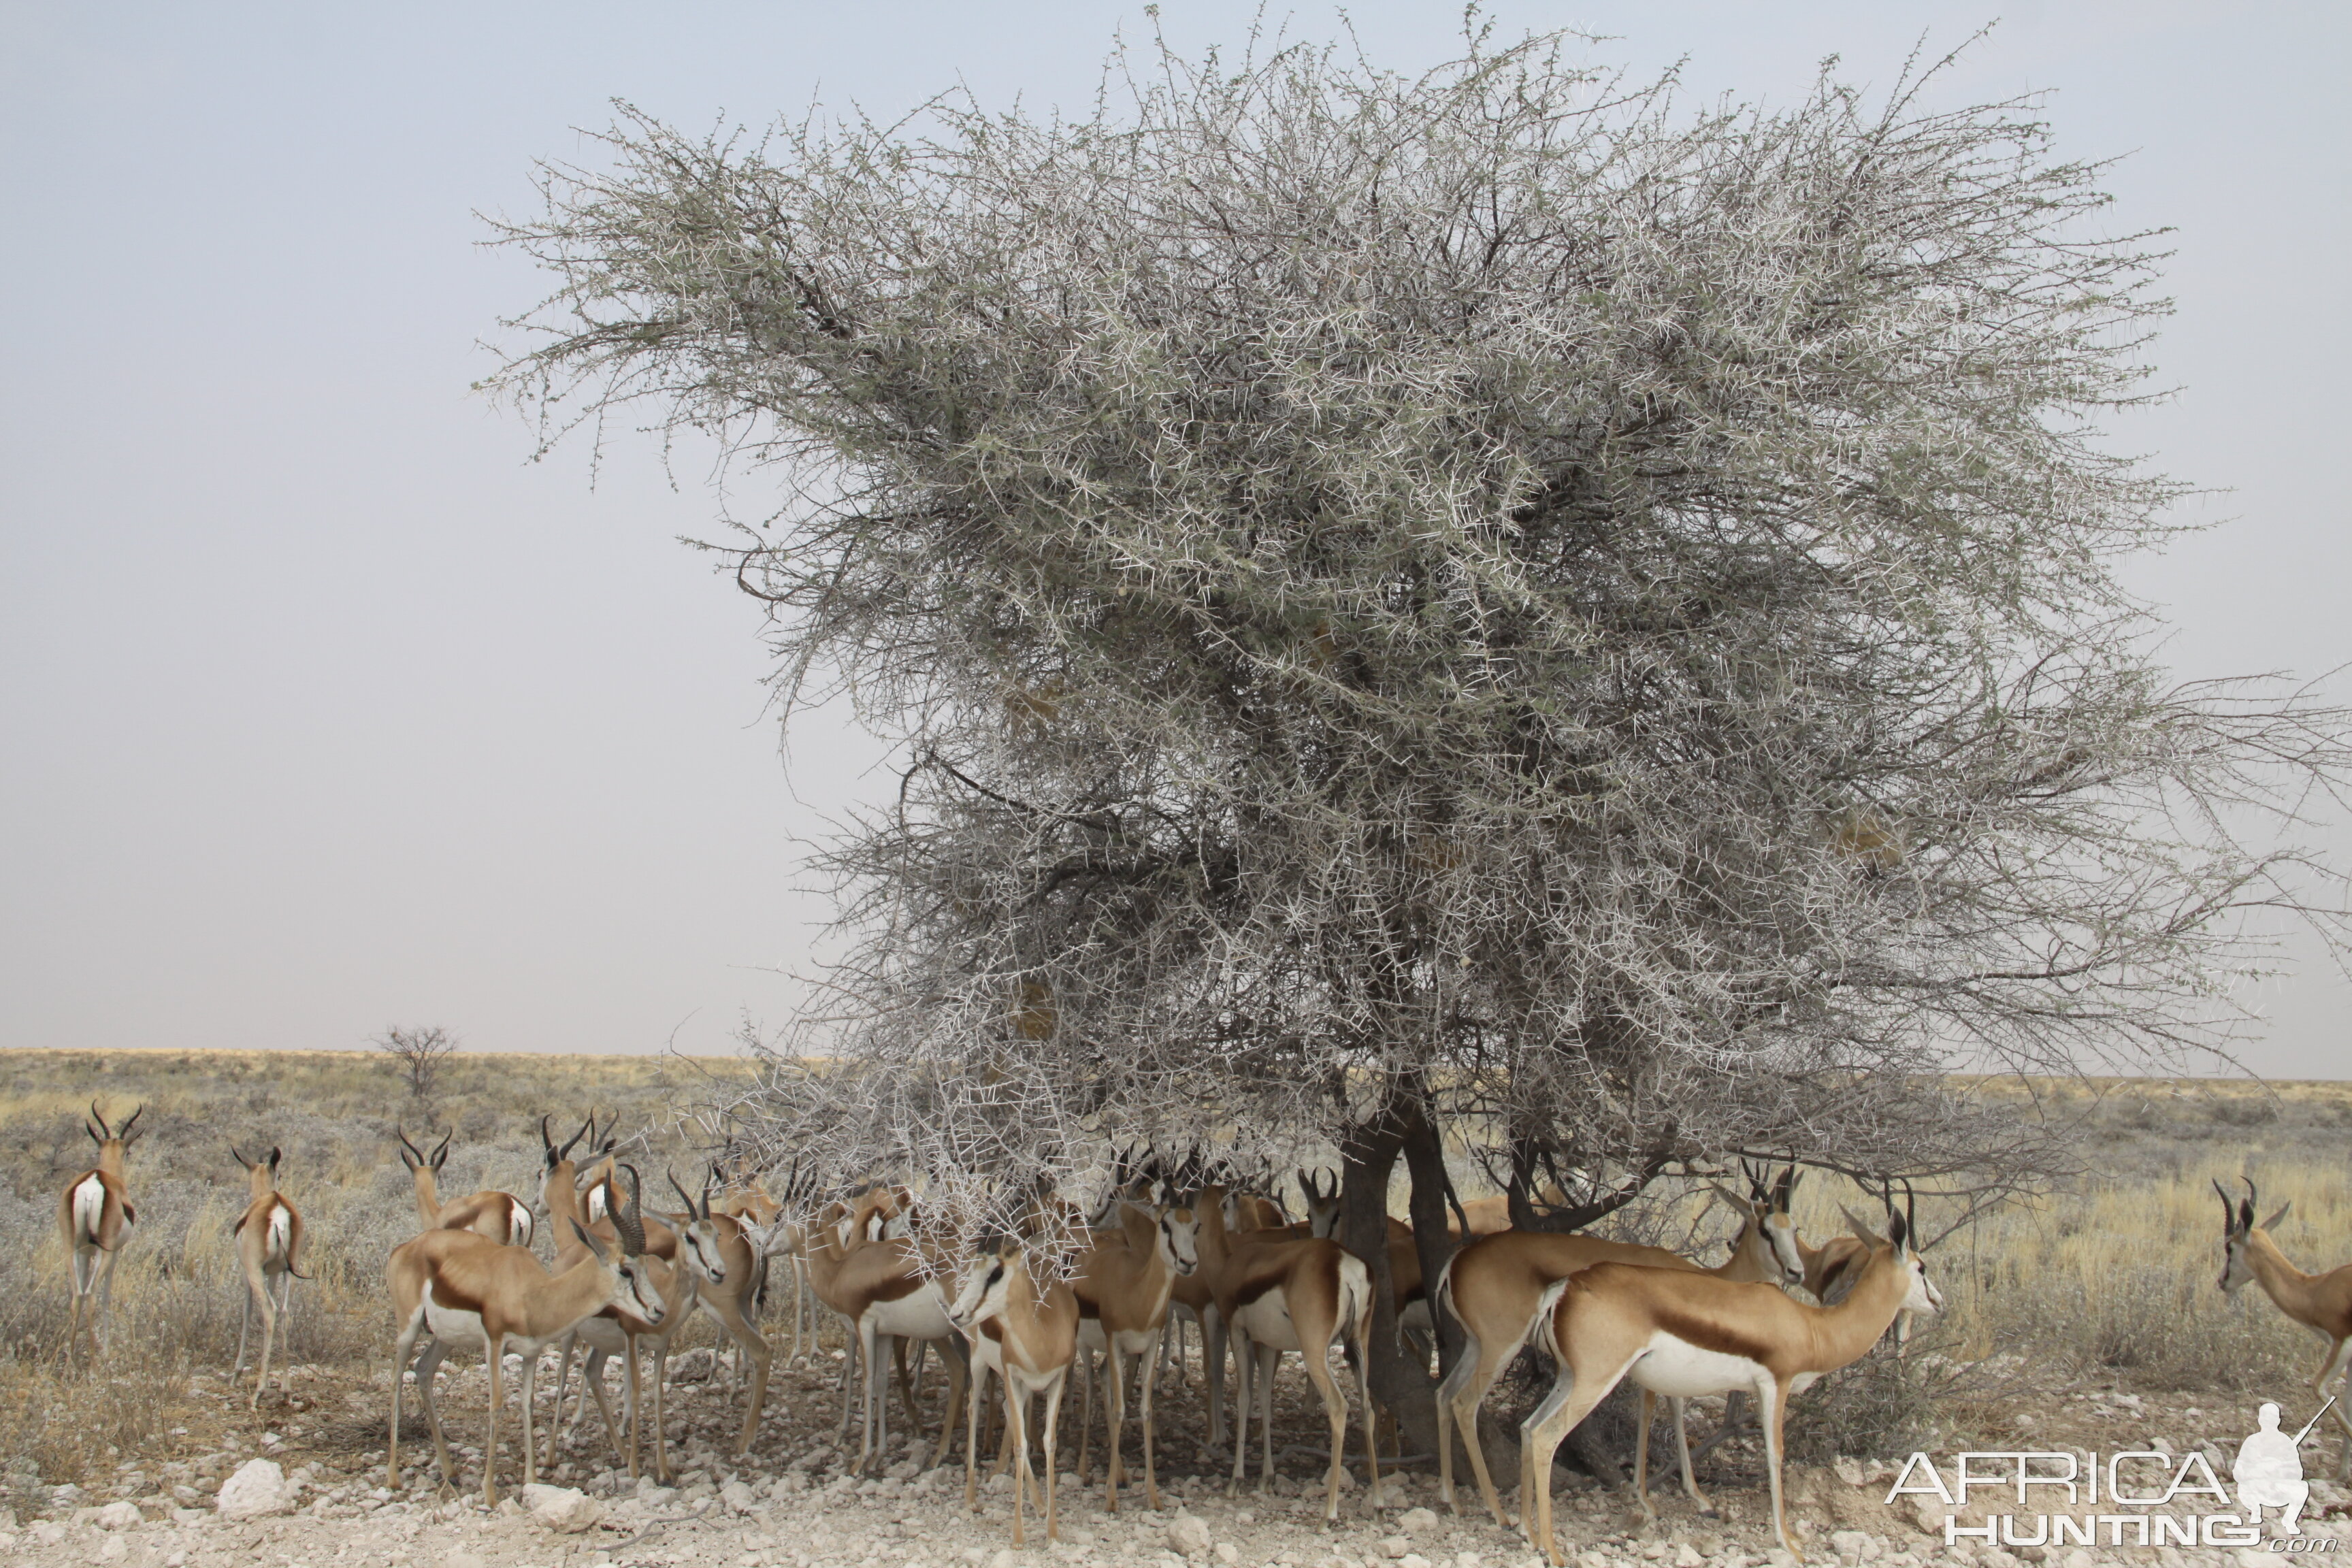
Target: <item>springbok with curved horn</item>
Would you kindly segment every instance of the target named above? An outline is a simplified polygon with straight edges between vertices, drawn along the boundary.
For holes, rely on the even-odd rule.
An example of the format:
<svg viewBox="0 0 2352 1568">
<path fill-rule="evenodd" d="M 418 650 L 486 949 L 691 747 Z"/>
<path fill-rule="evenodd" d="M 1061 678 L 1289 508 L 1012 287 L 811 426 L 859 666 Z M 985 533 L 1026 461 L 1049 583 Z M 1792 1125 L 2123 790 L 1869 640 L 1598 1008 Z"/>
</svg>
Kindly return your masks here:
<svg viewBox="0 0 2352 1568">
<path fill-rule="evenodd" d="M 1559 1367 L 1551 1391 L 1521 1426 L 1521 1527 L 1556 1567 L 1563 1562 L 1552 1529 L 1549 1476 L 1553 1454 L 1565 1435 L 1628 1375 L 1646 1391 L 1679 1399 L 1743 1388 L 1753 1391 L 1764 1431 L 1774 1525 L 1782 1547 L 1801 1563 L 1804 1557 L 1787 1529 L 1781 1473 L 1785 1409 L 1790 1394 L 1859 1358 L 1879 1341 L 1899 1310 L 1932 1313 L 1941 1301 L 1911 1240 L 1909 1215 L 1891 1211 L 1884 1238 L 1848 1215 L 1872 1253 L 1853 1289 L 1835 1308 L 1808 1307 L 1769 1282 L 1734 1282 L 1706 1272 L 1603 1262 L 1549 1286 L 1538 1311 L 1538 1332 Z M 1636 1496 L 1646 1514 L 1647 1398 L 1636 1451 Z"/>
<path fill-rule="evenodd" d="M 1244 1231 L 1236 1226 L 1242 1206 L 1233 1195 L 1211 1185 L 1190 1205 L 1201 1218 L 1198 1244 L 1202 1270 L 1211 1279 L 1219 1313 L 1233 1337 L 1237 1386 L 1234 1468 L 1228 1492 L 1237 1491 L 1245 1472 L 1248 1427 L 1254 1392 L 1260 1405 L 1262 1447 L 1260 1490 L 1270 1483 L 1273 1471 L 1271 1428 L 1273 1382 L 1282 1352 L 1297 1350 L 1323 1404 L 1330 1428 L 1324 1519 L 1336 1521 L 1346 1436 L 1348 1401 L 1329 1374 L 1328 1349 L 1344 1338 L 1351 1346 L 1363 1412 L 1370 1506 L 1378 1510 L 1381 1499 L 1372 1405 L 1369 1389 L 1369 1334 L 1372 1306 L 1370 1274 L 1365 1264 L 1331 1239 L 1291 1237 L 1282 1231 Z"/>
<path fill-rule="evenodd" d="M 2235 1207 L 2217 1180 L 2213 1184 L 2223 1204 L 2225 1226 L 2225 1268 L 2219 1283 L 2225 1293 L 2233 1293 L 2250 1279 L 2255 1280 L 2284 1314 L 2316 1332 L 2329 1346 L 2312 1384 L 2315 1395 L 2325 1397 L 2328 1385 L 2343 1376 L 2352 1358 L 2352 1264 L 2319 1275 L 2305 1274 L 2288 1260 L 2268 1233 L 2288 1215 L 2291 1201 L 2258 1225 L 2254 1222 L 2259 1193 L 2251 1178 L 2244 1178 L 2248 1194 Z M 2340 1397 L 2333 1405 L 2334 1420 L 2347 1434 L 2346 1449 L 2337 1474 L 2338 1480 L 2352 1479 L 2352 1422 Z"/>
<path fill-rule="evenodd" d="M 1683 1273 L 1710 1275 L 1718 1280 L 1782 1284 L 1801 1273 L 1790 1228 L 1759 1223 L 1755 1208 L 1743 1206 L 1747 1217 L 1729 1260 L 1710 1271 L 1667 1249 L 1579 1234 L 1510 1230 L 1466 1245 L 1448 1263 L 1439 1277 L 1436 1296 L 1465 1331 L 1464 1352 L 1438 1387 L 1441 1497 L 1457 1515 L 1461 1510 L 1454 1481 L 1452 1430 L 1458 1430 L 1483 1499 L 1498 1524 L 1508 1526 L 1476 1435 L 1477 1410 L 1501 1372 L 1536 1328 L 1546 1292 L 1563 1279 L 1601 1263 L 1621 1263 Z M 1675 1410 L 1686 1489 L 1696 1498 L 1679 1404 Z"/>
<path fill-rule="evenodd" d="M 1108 1445 L 1106 1511 L 1117 1513 L 1119 1484 L 1125 1478 L 1122 1458 L 1128 1360 L 1134 1357 L 1139 1369 L 1139 1412 L 1147 1508 L 1158 1510 L 1153 1403 L 1156 1364 L 1175 1280 L 1193 1275 L 1198 1268 L 1197 1215 L 1181 1202 L 1143 1202 L 1114 1194 L 1113 1203 L 1118 1229 L 1097 1237 L 1094 1244 L 1079 1259 L 1072 1286 L 1080 1313 L 1077 1343 L 1082 1391 L 1081 1441 L 1076 1474 L 1082 1484 L 1087 1479 L 1094 1359 L 1103 1354 L 1108 1375 L 1106 1407 Z"/>
<path fill-rule="evenodd" d="M 688 1194 L 672 1173 L 669 1181 L 688 1207 L 676 1220 L 685 1226 L 699 1226 L 710 1236 L 719 1266 L 704 1266 L 694 1272 L 697 1298 L 736 1346 L 739 1384 L 742 1360 L 748 1355 L 751 1366 L 751 1387 L 735 1452 L 738 1458 L 749 1452 L 760 1427 L 772 1363 L 772 1352 L 755 1324 L 759 1303 L 766 1285 L 769 1249 L 782 1231 L 781 1225 L 761 1232 L 736 1216 L 714 1213 L 708 1182 L 698 1197 Z"/>
<path fill-rule="evenodd" d="M 136 1218 L 124 1184 L 127 1149 L 141 1134 L 134 1130 L 143 1105 L 118 1128 L 110 1127 L 94 1100 L 84 1129 L 98 1148 L 98 1164 L 69 1181 L 60 1198 L 58 1229 L 72 1259 L 73 1281 L 68 1341 L 68 1355 L 77 1354 L 86 1331 L 92 1354 L 100 1349 L 96 1324 L 107 1315 L 110 1302 L 110 1280 L 121 1247 Z"/>
<path fill-rule="evenodd" d="M 613 1353 L 622 1355 L 625 1373 L 624 1416 L 628 1432 L 627 1467 L 632 1479 L 639 1475 L 643 1422 L 639 1389 L 638 1351 L 650 1351 L 653 1366 L 651 1394 L 656 1479 L 666 1484 L 672 1479 L 666 1440 L 665 1373 L 667 1349 L 696 1310 L 696 1274 L 723 1268 L 710 1228 L 696 1223 L 686 1227 L 682 1242 L 683 1262 L 667 1262 L 647 1254 L 635 1170 L 623 1163 L 632 1184 L 626 1202 L 618 1201 L 613 1176 L 604 1182 L 605 1220 L 588 1229 L 601 1237 L 610 1231 L 629 1252 L 632 1248 L 660 1294 L 667 1315 L 656 1326 L 615 1305 L 584 1321 L 564 1337 L 560 1356 L 554 1415 L 562 1422 L 565 1385 L 575 1342 L 588 1346 L 583 1374 L 583 1392 L 574 1408 L 572 1426 L 576 1426 L 589 1396 L 594 1397 L 616 1458 L 620 1458 L 618 1432 L 603 1384 L 603 1367 Z M 557 1189 L 570 1180 L 568 1168 L 549 1181 L 549 1204 L 558 1203 Z M 576 1259 L 577 1241 L 557 1258 L 559 1266 Z"/>
<path fill-rule="evenodd" d="M 233 1229 L 237 1253 L 247 1288 L 240 1325 L 239 1342 L 234 1373 L 244 1371 L 249 1323 L 257 1310 L 264 1326 L 259 1363 L 249 1408 L 257 1407 L 259 1394 L 266 1388 L 276 1327 L 287 1311 L 291 1284 L 299 1275 L 298 1258 L 303 1237 L 303 1224 L 297 1209 L 275 1187 L 282 1151 L 273 1145 L 265 1160 L 247 1160 L 233 1143 L 232 1155 L 249 1175 L 251 1198 Z M 273 1279 L 278 1287 L 274 1303 L 270 1288 Z M 281 1374 L 281 1392 L 289 1392 Z"/>
<path fill-rule="evenodd" d="M 387 1457 L 387 1487 L 399 1485 L 398 1445 L 403 1383 L 418 1337 L 429 1331 L 432 1342 L 415 1360 L 416 1388 L 431 1426 L 443 1480 L 453 1484 L 457 1473 L 433 1397 L 433 1380 L 440 1362 L 451 1348 L 481 1348 L 488 1372 L 489 1394 L 483 1477 L 485 1504 L 497 1502 L 498 1415 L 503 1398 L 503 1358 L 509 1351 L 520 1353 L 524 1363 L 524 1484 L 536 1479 L 533 1397 L 539 1351 L 604 1308 L 616 1305 L 656 1327 L 668 1310 L 639 1258 L 589 1234 L 574 1221 L 570 1226 L 586 1250 L 570 1268 L 551 1276 L 527 1248 L 499 1244 L 467 1230 L 434 1229 L 394 1249 L 387 1263 L 387 1282 L 398 1326 L 393 1373 L 394 1394 Z"/>
<path fill-rule="evenodd" d="M 1055 1446 L 1059 1406 L 1076 1351 L 1079 1307 L 1070 1286 L 1058 1280 L 1040 1286 L 1019 1240 L 1007 1238 L 992 1247 L 985 1246 L 965 1272 L 948 1315 L 971 1345 L 971 1386 L 967 1417 L 967 1510 L 975 1508 L 980 1410 L 988 1374 L 994 1372 L 1003 1384 L 1008 1450 L 1013 1455 L 1013 1546 L 1024 1545 L 1024 1501 L 1035 1486 L 1027 1444 L 1027 1411 L 1032 1396 L 1042 1394 L 1046 1401 L 1042 1433 L 1045 1474 L 1044 1503 L 1048 1541 L 1058 1540 Z"/>
<path fill-rule="evenodd" d="M 1415 1235 L 1410 1225 L 1391 1215 L 1387 1218 L 1386 1230 L 1393 1301 L 1398 1330 L 1414 1349 L 1424 1367 L 1435 1352 L 1435 1331 Z M 1303 1226 L 1292 1225 L 1290 1233 L 1338 1239 L 1343 1180 L 1338 1171 L 1328 1171 L 1320 1185 L 1313 1173 L 1301 1169 L 1297 1174 L 1308 1215 Z"/>
<path fill-rule="evenodd" d="M 533 1236 L 533 1217 L 529 1205 L 507 1193 L 492 1189 L 480 1190 L 464 1198 L 444 1205 L 437 1193 L 437 1174 L 446 1163 L 453 1132 L 445 1135 L 429 1155 L 397 1129 L 400 1158 L 411 1173 L 420 1215 L 425 1228 L 464 1230 L 503 1245 L 530 1246 Z"/>
</svg>

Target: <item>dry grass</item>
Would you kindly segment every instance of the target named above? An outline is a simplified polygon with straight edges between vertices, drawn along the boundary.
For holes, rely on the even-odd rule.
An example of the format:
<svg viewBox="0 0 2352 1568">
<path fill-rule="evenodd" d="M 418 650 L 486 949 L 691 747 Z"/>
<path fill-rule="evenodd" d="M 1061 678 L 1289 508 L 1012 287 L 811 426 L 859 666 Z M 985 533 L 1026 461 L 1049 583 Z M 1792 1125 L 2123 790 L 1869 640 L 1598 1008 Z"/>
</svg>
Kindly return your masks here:
<svg viewBox="0 0 2352 1568">
<path fill-rule="evenodd" d="M 294 1414 L 319 1399 L 329 1384 L 364 1384 L 388 1342 L 380 1272 L 388 1248 L 414 1232 L 408 1176 L 392 1154 L 394 1121 L 456 1129 L 445 1187 L 450 1194 L 486 1185 L 535 1196 L 541 1110 L 576 1121 L 593 1101 L 688 1173 L 695 1140 L 671 1115 L 700 1099 L 704 1071 L 732 1078 L 744 1069 L 654 1058 L 457 1057 L 448 1067 L 436 1105 L 408 1101 L 391 1067 L 363 1054 L 11 1052 L 9 1089 L 0 1100 L 0 1488 L 23 1510 L 35 1486 L 116 1483 L 159 1456 L 220 1447 L 218 1400 L 190 1388 L 193 1374 L 226 1371 L 235 1353 L 242 1287 L 229 1240 L 246 1179 L 227 1152 L 229 1142 L 285 1148 L 284 1191 L 302 1209 L 312 1236 L 306 1283 L 297 1285 L 289 1360 L 324 1370 L 320 1394 L 298 1386 Z M 2160 1083 L 2037 1088 L 2058 1111 L 2088 1118 L 2095 1172 L 2072 1190 L 1957 1232 L 1930 1256 L 1947 1306 L 1901 1360 L 1882 1352 L 1806 1395 L 1791 1418 L 1791 1448 L 1801 1458 L 1895 1452 L 1995 1428 L 2057 1394 L 2092 1387 L 2195 1394 L 2294 1393 L 2309 1379 L 2318 1351 L 2252 1287 L 2225 1299 L 2216 1287 L 2221 1258 L 2219 1210 L 2209 1182 L 2261 1183 L 2264 1210 L 2294 1199 L 2276 1239 L 2306 1268 L 2346 1262 L 2352 1226 L 2352 1086 Z M 63 1363 L 68 1264 L 55 1234 L 55 1203 L 65 1181 L 87 1166 L 79 1114 L 95 1090 L 112 1114 L 146 1103 L 149 1135 L 131 1151 L 131 1184 L 141 1220 L 117 1276 L 108 1350 L 96 1377 L 69 1372 Z M 1652 1205 L 1641 1228 L 1673 1245 L 1709 1234 L 1697 1197 Z M 1799 1219 L 1811 1237 L 1839 1227 L 1838 1206 L 1863 1195 L 1819 1178 L 1800 1191 Z M 355 1452 L 372 1440 L 373 1416 L 339 1418 Z M 266 1404 L 262 1415 L 281 1425 L 326 1417 L 292 1414 Z M 1940 1227 L 1931 1205 L 1921 1212 L 1930 1234 Z"/>
</svg>

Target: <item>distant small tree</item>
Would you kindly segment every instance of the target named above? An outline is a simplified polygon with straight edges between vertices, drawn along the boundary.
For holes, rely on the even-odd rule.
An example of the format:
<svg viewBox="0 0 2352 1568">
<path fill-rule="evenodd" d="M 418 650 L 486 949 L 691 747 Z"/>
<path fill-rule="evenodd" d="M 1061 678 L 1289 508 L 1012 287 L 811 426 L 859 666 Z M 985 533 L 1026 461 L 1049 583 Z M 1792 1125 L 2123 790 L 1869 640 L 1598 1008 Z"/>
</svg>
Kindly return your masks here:
<svg viewBox="0 0 2352 1568">
<path fill-rule="evenodd" d="M 412 1097 L 420 1101 L 429 1099 L 443 1061 L 458 1048 L 458 1038 L 443 1026 L 393 1027 L 368 1041 L 372 1048 L 391 1058 L 408 1085 Z"/>
</svg>

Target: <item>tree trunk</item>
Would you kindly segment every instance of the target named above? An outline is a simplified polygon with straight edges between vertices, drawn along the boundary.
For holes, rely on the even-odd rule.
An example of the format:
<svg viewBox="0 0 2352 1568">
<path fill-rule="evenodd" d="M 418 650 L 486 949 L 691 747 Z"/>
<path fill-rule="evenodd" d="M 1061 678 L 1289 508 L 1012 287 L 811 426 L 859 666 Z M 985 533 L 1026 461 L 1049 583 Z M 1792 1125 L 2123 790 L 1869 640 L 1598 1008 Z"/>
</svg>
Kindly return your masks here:
<svg viewBox="0 0 2352 1568">
<path fill-rule="evenodd" d="M 1407 1354 L 1399 1331 L 1387 1241 L 1387 1194 L 1397 1155 L 1404 1155 L 1412 1179 L 1410 1212 L 1423 1278 L 1433 1295 L 1437 1279 L 1455 1247 L 1448 1230 L 1447 1192 L 1441 1134 L 1418 1084 L 1400 1079 L 1375 1118 L 1350 1131 L 1340 1140 L 1342 1186 L 1339 1240 L 1370 1268 L 1376 1294 L 1370 1343 L 1370 1384 L 1374 1397 L 1396 1420 L 1403 1453 L 1435 1456 L 1440 1436 L 1434 1384 L 1426 1368 Z M 1482 1419 L 1480 1436 L 1491 1469 L 1507 1476 L 1517 1473 L 1517 1449 Z M 1461 1328 L 1448 1314 L 1433 1310 L 1443 1368 L 1450 1367 L 1464 1347 Z"/>
</svg>

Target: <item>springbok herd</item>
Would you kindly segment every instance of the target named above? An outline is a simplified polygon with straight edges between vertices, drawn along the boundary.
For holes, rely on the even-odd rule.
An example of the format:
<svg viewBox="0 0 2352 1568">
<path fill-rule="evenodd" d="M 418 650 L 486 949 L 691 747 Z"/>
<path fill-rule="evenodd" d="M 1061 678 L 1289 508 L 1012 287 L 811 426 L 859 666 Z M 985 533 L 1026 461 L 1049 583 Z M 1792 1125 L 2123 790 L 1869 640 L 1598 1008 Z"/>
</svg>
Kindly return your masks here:
<svg viewBox="0 0 2352 1568">
<path fill-rule="evenodd" d="M 1043 1510 L 1048 1539 L 1057 1538 L 1055 1425 L 1073 1365 L 1090 1407 L 1097 1356 L 1107 1356 L 1107 1508 L 1116 1512 L 1122 1480 L 1129 1363 L 1135 1363 L 1144 1493 L 1158 1507 L 1152 1400 L 1171 1321 L 1198 1324 L 1208 1390 L 1209 1446 L 1227 1441 L 1223 1371 L 1228 1343 L 1235 1370 L 1232 1489 L 1244 1479 L 1253 1402 L 1260 1422 L 1260 1489 L 1273 1476 L 1272 1380 L 1281 1354 L 1298 1351 L 1329 1422 L 1323 1519 L 1338 1521 L 1349 1405 L 1328 1357 L 1337 1343 L 1354 1373 L 1372 1508 L 1382 1504 L 1368 1369 L 1374 1271 L 1335 1240 L 1339 1185 L 1300 1173 L 1309 1218 L 1295 1224 L 1260 1180 L 1187 1160 L 1114 1161 L 1108 1197 L 1091 1215 L 1049 1193 L 1035 1199 L 1021 1233 L 960 1246 L 907 1186 L 876 1183 L 835 1197 L 796 1169 L 772 1194 L 748 1171 L 713 1172 L 698 1194 L 670 1180 L 683 1208 L 644 1213 L 638 1176 L 593 1116 L 560 1145 L 542 1117 L 541 1209 L 555 1235 L 551 1267 L 530 1250 L 534 1208 L 503 1191 L 445 1200 L 436 1185 L 449 1139 L 429 1152 L 400 1136 L 424 1228 L 391 1252 L 385 1271 L 396 1333 L 385 1483 L 399 1486 L 403 1371 L 413 1371 L 446 1486 L 458 1477 L 434 1399 L 435 1368 L 452 1348 L 482 1352 L 490 1378 L 483 1497 L 494 1504 L 504 1356 L 521 1356 L 524 1481 L 538 1472 L 533 1397 L 541 1351 L 557 1346 L 556 1425 L 575 1349 L 587 1352 L 573 1425 L 593 1394 L 616 1458 L 639 1473 L 639 1351 L 650 1353 L 654 1476 L 670 1479 L 661 1398 L 668 1344 L 698 1306 L 712 1312 L 751 1369 L 738 1456 L 759 1431 L 772 1358 L 757 1322 L 772 1259 L 790 1262 L 797 1338 L 808 1296 L 842 1318 L 859 1351 L 844 1363 L 842 1429 L 861 1388 L 859 1474 L 884 1454 L 891 1365 L 910 1420 L 919 1420 L 906 1368 L 908 1343 L 940 1345 L 951 1386 L 932 1465 L 945 1458 L 959 1413 L 966 1416 L 966 1502 L 974 1500 L 982 1396 L 992 1373 L 1003 1384 L 1004 1436 L 996 1466 L 1014 1468 L 1013 1542 L 1023 1544 L 1034 1474 L 1026 1421 L 1033 1396 L 1043 1395 Z M 1511 1529 L 1475 1435 L 1479 1406 L 1513 1355 L 1532 1343 L 1556 1365 L 1553 1386 L 1520 1427 L 1520 1531 L 1559 1564 L 1549 1490 L 1552 1455 L 1566 1435 L 1626 1377 L 1643 1389 L 1634 1489 L 1646 1514 L 1648 1432 L 1657 1394 L 1673 1407 L 1684 1490 L 1702 1504 L 1682 1423 L 1686 1398 L 1737 1391 L 1753 1396 L 1766 1450 L 1774 1526 L 1782 1547 L 1801 1557 L 1782 1505 L 1782 1426 L 1790 1393 L 1864 1354 L 1902 1315 L 1935 1312 L 1940 1299 L 1916 1248 L 1914 1215 L 1888 1199 L 1881 1228 L 1846 1212 L 1849 1232 L 1809 1246 L 1790 1217 L 1797 1167 L 1748 1171 L 1747 1192 L 1712 1189 L 1741 1219 L 1729 1260 L 1709 1269 L 1669 1250 L 1586 1235 L 1513 1230 L 1499 1197 L 1463 1205 L 1449 1239 L 1459 1247 L 1429 1286 L 1410 1228 L 1390 1220 L 1390 1263 L 1400 1326 L 1425 1359 L 1435 1309 L 1459 1323 L 1465 1342 L 1436 1389 L 1442 1498 L 1458 1514 L 1451 1437 L 1458 1432 L 1486 1509 Z M 96 1353 L 114 1264 L 135 1220 L 124 1166 L 140 1113 L 111 1128 L 94 1104 L 87 1125 L 99 1159 L 64 1189 L 58 1223 L 73 1258 L 72 1345 Z M 2323 1390 L 2352 1361 L 2352 1265 L 2315 1277 L 2295 1269 L 2268 1235 L 2286 1208 L 2257 1226 L 2252 1182 L 2235 1206 L 2224 1192 L 2225 1291 L 2254 1279 L 2280 1309 L 2331 1342 L 2314 1388 Z M 262 1321 L 255 1405 L 305 1240 L 300 1215 L 275 1185 L 280 1152 L 241 1163 L 253 1195 L 235 1231 L 248 1294 L 236 1367 L 253 1315 Z M 615 1423 L 601 1373 L 614 1353 L 624 1365 L 624 1421 Z M 1087 1477 L 1091 1409 L 1082 1409 L 1077 1476 Z"/>
</svg>

